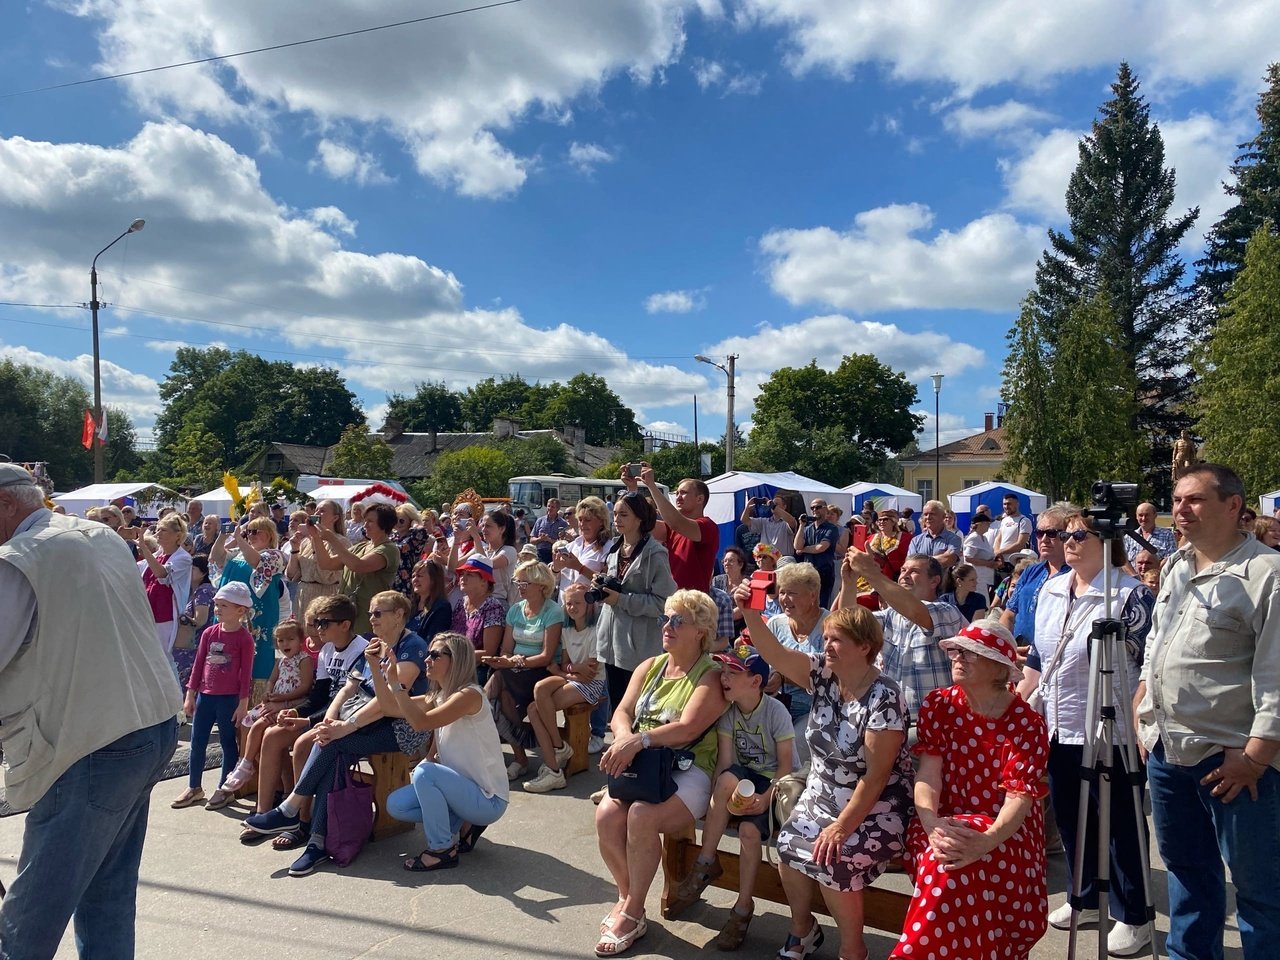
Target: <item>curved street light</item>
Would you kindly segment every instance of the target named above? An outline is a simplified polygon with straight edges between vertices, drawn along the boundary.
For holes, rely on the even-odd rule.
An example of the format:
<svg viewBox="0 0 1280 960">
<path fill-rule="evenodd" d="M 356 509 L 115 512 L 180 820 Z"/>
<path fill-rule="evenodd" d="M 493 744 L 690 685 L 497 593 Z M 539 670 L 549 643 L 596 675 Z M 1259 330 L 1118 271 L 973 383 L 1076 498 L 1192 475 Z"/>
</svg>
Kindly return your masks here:
<svg viewBox="0 0 1280 960">
<path fill-rule="evenodd" d="M 734 418 L 735 382 L 735 365 L 738 355 L 729 355 L 726 359 L 727 366 L 717 362 L 703 355 L 699 354 L 693 358 L 698 362 L 706 363 L 719 369 L 727 376 L 727 422 L 725 444 L 725 472 L 732 472 L 734 468 L 734 454 L 736 435 Z"/>
<path fill-rule="evenodd" d="M 97 293 L 98 280 L 96 270 L 96 260 L 121 239 L 144 228 L 146 220 L 139 218 L 132 221 L 128 228 L 103 248 L 94 256 L 91 266 L 91 299 L 94 389 L 94 411 L 95 433 L 100 436 L 103 420 L 103 413 L 101 396 L 100 353 L 99 341 L 98 312 L 100 306 Z M 103 483 L 103 443 L 95 435 L 94 442 L 94 483 Z"/>
</svg>

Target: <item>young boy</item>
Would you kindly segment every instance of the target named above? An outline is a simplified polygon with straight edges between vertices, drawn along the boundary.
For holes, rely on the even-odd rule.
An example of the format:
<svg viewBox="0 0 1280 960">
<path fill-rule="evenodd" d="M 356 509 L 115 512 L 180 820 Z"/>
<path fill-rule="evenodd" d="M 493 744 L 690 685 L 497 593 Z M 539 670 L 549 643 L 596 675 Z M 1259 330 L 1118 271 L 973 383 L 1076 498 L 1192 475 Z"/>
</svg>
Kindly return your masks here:
<svg viewBox="0 0 1280 960">
<path fill-rule="evenodd" d="M 712 798 L 704 824 L 702 848 L 692 870 L 680 884 L 668 909 L 671 917 L 696 902 L 707 885 L 723 873 L 717 857 L 718 842 L 729 825 L 737 826 L 740 847 L 738 899 L 714 945 L 721 950 L 737 950 L 743 943 L 754 912 L 753 889 L 762 854 L 770 833 L 769 812 L 773 794 L 771 781 L 794 770 L 794 732 L 788 709 L 779 700 L 762 694 L 770 672 L 768 665 L 750 644 L 741 639 L 724 652 L 712 655 L 721 665 L 722 688 L 729 706 L 718 723 L 718 754 Z M 729 807 L 741 780 L 753 783 L 756 794 L 734 813 Z"/>
</svg>

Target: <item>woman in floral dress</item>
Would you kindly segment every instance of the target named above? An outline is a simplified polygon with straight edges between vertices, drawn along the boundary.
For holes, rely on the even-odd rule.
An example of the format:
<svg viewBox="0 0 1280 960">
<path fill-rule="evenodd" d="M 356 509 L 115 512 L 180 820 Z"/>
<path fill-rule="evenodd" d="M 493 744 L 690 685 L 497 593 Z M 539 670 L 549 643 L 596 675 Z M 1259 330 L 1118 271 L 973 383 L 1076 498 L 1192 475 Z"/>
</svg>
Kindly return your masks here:
<svg viewBox="0 0 1280 960">
<path fill-rule="evenodd" d="M 1010 679 L 1018 674 L 1013 636 L 996 620 L 980 620 L 940 644 L 952 658 L 953 686 L 932 691 L 921 707 L 915 751 L 920 757 L 915 789 L 916 816 L 910 824 L 907 842 L 915 873 L 915 888 L 901 938 L 891 957 L 900 960 L 943 958 L 970 960 L 1025 960 L 1046 929 L 1047 906 L 1041 798 L 1046 795 L 1047 734 L 1044 719 L 1010 689 Z"/>
<path fill-rule="evenodd" d="M 874 663 L 883 644 L 882 630 L 872 613 L 859 605 L 833 612 L 822 622 L 823 650 L 818 654 L 786 648 L 768 629 L 757 611 L 749 609 L 750 585 L 744 582 L 735 594 L 758 652 L 787 679 L 811 692 L 813 702 L 805 733 L 812 762 L 806 786 L 777 840 L 781 877 L 792 917 L 788 939 L 777 955 L 782 960 L 805 960 L 825 939 L 811 908 L 815 886 L 840 930 L 840 957 L 861 960 L 868 955 L 863 935 L 861 890 L 880 876 L 891 860 L 902 855 L 911 805 L 911 761 L 905 745 L 907 718 L 904 698 L 897 684 L 881 675 Z"/>
</svg>

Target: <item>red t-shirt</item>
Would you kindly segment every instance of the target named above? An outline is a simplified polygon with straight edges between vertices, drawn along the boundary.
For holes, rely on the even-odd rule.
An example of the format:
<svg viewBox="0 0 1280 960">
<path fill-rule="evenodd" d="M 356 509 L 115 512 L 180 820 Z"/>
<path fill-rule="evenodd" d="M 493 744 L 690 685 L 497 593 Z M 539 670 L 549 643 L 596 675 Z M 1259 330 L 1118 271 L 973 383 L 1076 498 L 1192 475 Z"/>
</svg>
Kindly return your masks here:
<svg viewBox="0 0 1280 960">
<path fill-rule="evenodd" d="M 167 623 L 174 620 L 174 592 L 171 585 L 160 583 L 148 564 L 140 562 L 144 587 L 155 623 Z M 162 565 L 166 564 L 169 558 L 166 554 L 159 554 L 154 558 Z"/>
<path fill-rule="evenodd" d="M 718 552 L 719 538 L 718 526 L 709 518 L 704 516 L 696 520 L 701 536 L 700 541 L 693 541 L 669 526 L 666 543 L 672 577 L 680 589 L 694 589 L 706 592 L 710 585 Z"/>
</svg>

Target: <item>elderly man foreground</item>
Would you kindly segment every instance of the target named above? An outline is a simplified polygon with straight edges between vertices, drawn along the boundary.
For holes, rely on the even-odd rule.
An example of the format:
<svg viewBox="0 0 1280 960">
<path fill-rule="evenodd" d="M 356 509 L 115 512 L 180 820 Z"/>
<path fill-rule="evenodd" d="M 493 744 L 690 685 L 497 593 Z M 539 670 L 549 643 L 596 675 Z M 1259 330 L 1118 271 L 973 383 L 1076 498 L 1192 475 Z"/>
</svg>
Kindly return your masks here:
<svg viewBox="0 0 1280 960">
<path fill-rule="evenodd" d="M 176 747 L 176 715 L 181 702 L 173 665 L 158 642 L 149 604 L 127 544 L 109 528 L 97 523 L 51 513 L 31 475 L 17 465 L 0 463 L 0 700 L 5 718 L 0 730 L 7 764 L 6 797 L 15 808 L 29 807 L 17 877 L 0 910 L 0 955 L 8 960 L 46 960 L 54 955 L 69 919 L 74 915 L 77 947 L 82 957 L 133 958 L 136 891 L 151 790 Z"/>
</svg>

